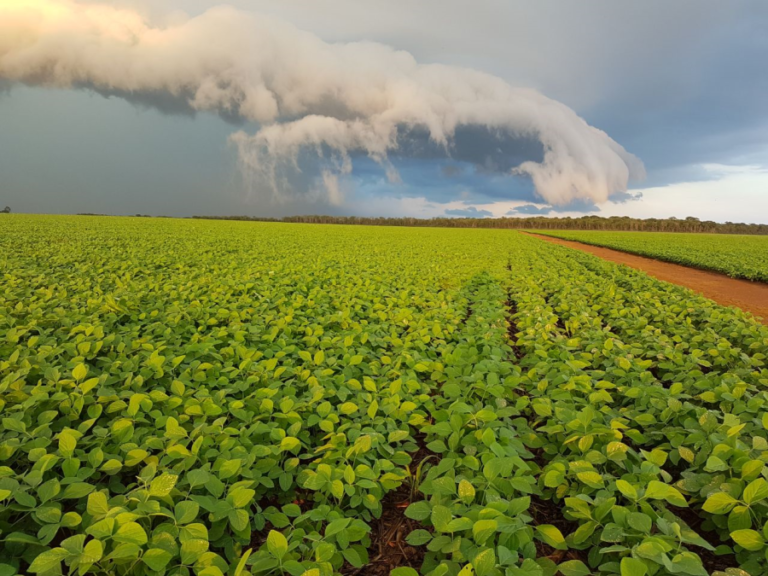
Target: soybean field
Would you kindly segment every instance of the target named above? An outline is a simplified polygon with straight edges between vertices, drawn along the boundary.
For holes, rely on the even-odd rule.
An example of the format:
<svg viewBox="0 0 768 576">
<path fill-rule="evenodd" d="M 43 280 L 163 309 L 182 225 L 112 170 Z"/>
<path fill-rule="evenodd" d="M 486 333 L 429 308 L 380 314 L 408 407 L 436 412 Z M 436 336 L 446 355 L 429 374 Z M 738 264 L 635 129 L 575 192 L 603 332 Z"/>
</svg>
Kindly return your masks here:
<svg viewBox="0 0 768 576">
<path fill-rule="evenodd" d="M 0 222 L 0 576 L 35 575 L 318 576 L 352 575 L 433 576 L 760 576 L 768 572 L 768 329 L 745 313 L 589 255 L 508 230 L 371 227 L 131 218 L 5 215 Z"/>
<path fill-rule="evenodd" d="M 536 231 L 541 234 L 619 250 L 670 262 L 723 273 L 735 278 L 768 282 L 768 236 L 639 232 L 567 231 Z"/>
</svg>

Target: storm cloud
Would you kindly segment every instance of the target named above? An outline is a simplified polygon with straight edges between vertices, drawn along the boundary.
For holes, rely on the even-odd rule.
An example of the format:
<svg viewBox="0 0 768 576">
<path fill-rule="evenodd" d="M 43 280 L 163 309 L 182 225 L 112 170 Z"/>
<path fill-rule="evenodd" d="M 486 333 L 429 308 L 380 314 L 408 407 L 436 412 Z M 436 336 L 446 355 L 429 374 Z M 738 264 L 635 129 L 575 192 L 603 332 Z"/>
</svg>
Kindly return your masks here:
<svg viewBox="0 0 768 576">
<path fill-rule="evenodd" d="M 402 179 L 392 159 L 442 157 L 475 165 L 478 171 L 529 177 L 541 199 L 555 206 L 602 203 L 627 189 L 630 179 L 644 177 L 643 163 L 602 131 L 590 126 L 568 107 L 529 88 L 516 88 L 497 77 L 470 69 L 417 62 L 411 54 L 374 42 L 329 43 L 278 18 L 216 6 L 193 18 L 176 18 L 165 26 L 155 25 L 137 12 L 101 4 L 85 4 L 63 0 L 13 0 L 0 4 L 0 80 L 39 86 L 92 90 L 171 113 L 212 112 L 234 124 L 252 124 L 231 136 L 243 165 L 262 182 L 269 182 L 274 200 L 283 199 L 295 191 L 307 152 L 321 160 L 315 179 L 333 204 L 342 201 L 341 177 L 352 172 L 353 159 L 362 154 L 379 164 L 391 183 Z"/>
</svg>

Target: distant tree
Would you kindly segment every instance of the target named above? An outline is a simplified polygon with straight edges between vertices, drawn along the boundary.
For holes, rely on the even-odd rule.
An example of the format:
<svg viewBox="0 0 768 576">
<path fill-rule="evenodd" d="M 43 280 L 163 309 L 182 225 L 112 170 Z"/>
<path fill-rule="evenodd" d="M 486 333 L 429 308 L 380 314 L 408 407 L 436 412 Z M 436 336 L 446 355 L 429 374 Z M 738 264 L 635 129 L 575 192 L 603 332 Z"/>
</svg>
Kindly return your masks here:
<svg viewBox="0 0 768 576">
<path fill-rule="evenodd" d="M 737 234 L 757 234 L 768 235 L 768 224 L 725 223 L 721 224 L 711 221 L 701 221 L 697 218 L 641 219 L 613 216 L 609 218 L 591 215 L 576 218 L 566 217 L 561 218 L 536 216 L 532 217 L 496 218 L 448 218 L 440 217 L 429 219 L 422 219 L 410 217 L 397 218 L 314 215 L 290 216 L 278 219 L 242 216 L 219 217 L 213 216 L 193 216 L 193 218 L 208 219 L 263 221 L 295 223 L 401 226 L 447 227 L 452 228 L 489 228 L 571 230 L 600 230 L 613 231 L 622 230 L 666 232 L 695 232 Z"/>
<path fill-rule="evenodd" d="M 5 207 L 0 213 L 11 213 L 11 208 L 9 206 L 5 206 Z"/>
</svg>

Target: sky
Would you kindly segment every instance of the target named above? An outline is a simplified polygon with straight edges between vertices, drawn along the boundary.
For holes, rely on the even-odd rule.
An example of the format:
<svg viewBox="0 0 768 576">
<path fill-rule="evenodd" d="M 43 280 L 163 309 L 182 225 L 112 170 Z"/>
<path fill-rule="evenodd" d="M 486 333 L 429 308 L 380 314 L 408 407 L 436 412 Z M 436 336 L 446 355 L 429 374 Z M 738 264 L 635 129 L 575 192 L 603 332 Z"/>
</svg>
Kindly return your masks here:
<svg viewBox="0 0 768 576">
<path fill-rule="evenodd" d="M 108 4 L 137 14 L 138 26 L 167 31 L 189 22 L 184 50 L 160 53 L 168 67 L 157 66 L 158 51 L 130 61 L 115 50 L 77 55 L 78 38 L 94 32 L 73 27 L 65 67 L 73 77 L 39 80 L 50 53 L 20 65 L 0 38 L 0 202 L 15 212 L 275 216 L 316 213 L 373 216 L 421 216 L 625 215 L 643 218 L 692 216 L 715 221 L 768 222 L 768 35 L 768 4 L 762 1 L 654 0 L 634 4 L 604 0 L 522 2 L 442 0 L 258 0 L 229 2 L 238 12 L 206 12 L 219 4 L 205 0 L 117 0 Z M 269 114 L 263 101 L 252 106 L 255 70 L 277 97 L 279 111 Z M 199 69 L 226 65 L 242 69 L 235 78 Z M 302 101 L 290 108 L 289 80 Z M 0 0 L 0 9 L 17 4 L 20 0 Z M 195 82 L 194 102 L 185 90 Z M 78 1 L 78 9 L 98 2 Z M 214 73 L 214 89 L 204 82 Z M 468 92 L 477 100 L 466 106 Z"/>
</svg>

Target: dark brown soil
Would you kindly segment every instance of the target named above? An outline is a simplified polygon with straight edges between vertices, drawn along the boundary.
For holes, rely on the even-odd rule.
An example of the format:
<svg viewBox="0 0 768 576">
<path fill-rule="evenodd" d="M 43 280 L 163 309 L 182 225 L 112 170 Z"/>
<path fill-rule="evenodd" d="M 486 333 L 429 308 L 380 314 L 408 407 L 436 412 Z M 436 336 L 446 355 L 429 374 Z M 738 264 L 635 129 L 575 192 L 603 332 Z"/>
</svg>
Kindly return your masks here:
<svg viewBox="0 0 768 576">
<path fill-rule="evenodd" d="M 418 448 L 416 452 L 410 454 L 412 461 L 409 467 L 412 474 L 415 474 L 418 467 L 423 461 L 431 456 L 433 457 L 429 464 L 435 465 L 438 461 L 438 457 L 429 450 L 426 445 L 426 434 L 420 432 L 415 435 L 415 438 Z"/>
<path fill-rule="evenodd" d="M 606 260 L 639 269 L 660 280 L 687 287 L 724 306 L 733 306 L 752 313 L 763 323 L 768 325 L 768 284 L 736 279 L 714 272 L 706 271 L 635 255 L 615 250 L 537 234 L 529 234 L 545 241 L 590 253 Z"/>
<path fill-rule="evenodd" d="M 399 567 L 412 567 L 418 571 L 427 551 L 426 546 L 411 547 L 405 539 L 413 530 L 426 528 L 419 522 L 408 518 L 404 515 L 404 511 L 410 503 L 411 490 L 409 485 L 403 484 L 400 488 L 387 494 L 382 501 L 383 512 L 381 518 L 373 523 L 370 535 L 371 545 L 368 550 L 369 554 L 369 563 L 359 569 L 346 564 L 341 569 L 342 574 L 346 576 L 388 576 L 393 569 Z"/>
<path fill-rule="evenodd" d="M 391 570 L 400 567 L 410 567 L 419 570 L 427 551 L 426 546 L 415 547 L 408 544 L 405 539 L 415 529 L 431 529 L 423 525 L 418 521 L 407 518 L 404 513 L 406 508 L 414 501 L 422 500 L 422 495 L 408 483 L 404 483 L 397 489 L 386 494 L 382 502 L 382 516 L 371 524 L 369 555 L 369 563 L 361 568 L 355 568 L 346 562 L 340 572 L 345 576 L 389 576 Z M 418 467 L 428 458 L 428 465 L 436 465 L 439 461 L 439 457 L 428 450 L 426 446 L 426 434 L 418 433 L 414 436 L 418 447 L 416 452 L 410 454 L 412 461 L 409 467 L 412 475 L 416 474 Z M 422 469 L 422 479 L 427 469 Z"/>
<path fill-rule="evenodd" d="M 533 526 L 548 524 L 557 527 L 560 531 L 566 537 L 578 528 L 578 523 L 565 519 L 562 514 L 563 503 L 557 503 L 551 500 L 546 500 L 536 495 L 531 495 L 531 505 L 528 513 L 533 517 Z M 565 550 L 557 550 L 543 542 L 536 540 L 537 557 L 541 558 L 546 557 L 557 564 L 569 560 L 580 560 L 586 564 L 588 563 L 588 551 L 571 549 Z"/>
<path fill-rule="evenodd" d="M 703 518 L 698 515 L 692 508 L 684 508 L 670 507 L 673 513 L 686 523 L 687 525 L 712 546 L 716 547 L 722 544 L 717 534 L 706 531 L 702 528 Z M 704 568 L 710 573 L 717 571 L 724 571 L 728 568 L 735 568 L 739 565 L 734 555 L 730 554 L 718 556 L 714 552 L 695 546 L 688 546 L 689 549 L 697 554 L 701 557 Z"/>
<path fill-rule="evenodd" d="M 514 318 L 518 311 L 515 303 L 510 294 L 508 294 L 508 298 L 506 305 L 508 313 L 507 326 L 507 336 L 509 344 L 516 359 L 519 360 L 525 355 L 524 353 L 517 344 L 517 333 L 519 331 Z"/>
</svg>

